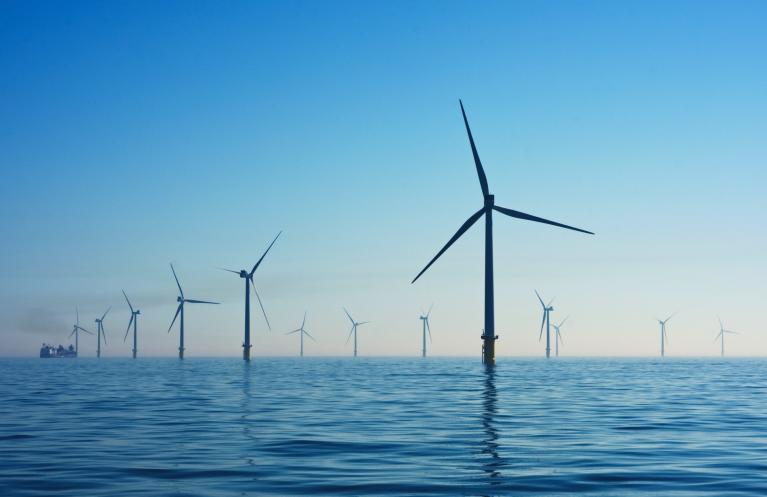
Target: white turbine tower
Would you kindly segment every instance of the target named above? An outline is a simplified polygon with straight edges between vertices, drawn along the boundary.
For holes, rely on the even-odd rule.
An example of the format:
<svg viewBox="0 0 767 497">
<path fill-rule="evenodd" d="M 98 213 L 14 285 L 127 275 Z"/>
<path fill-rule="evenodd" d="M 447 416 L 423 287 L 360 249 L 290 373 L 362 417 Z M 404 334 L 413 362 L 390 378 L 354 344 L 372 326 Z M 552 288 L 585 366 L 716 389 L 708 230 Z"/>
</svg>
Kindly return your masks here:
<svg viewBox="0 0 767 497">
<path fill-rule="evenodd" d="M 356 322 L 351 316 L 348 311 L 344 307 L 344 311 L 352 324 L 349 335 L 346 341 L 347 344 L 353 333 L 354 339 L 354 356 L 357 357 L 357 327 L 370 322 L 368 321 L 360 322 Z"/>
<path fill-rule="evenodd" d="M 290 334 L 300 333 L 300 356 L 303 357 L 304 355 L 304 335 L 308 336 L 311 339 L 316 342 L 316 341 L 304 327 L 306 323 L 306 311 L 301 325 L 298 329 L 286 333 L 286 335 L 292 335 Z"/>
<path fill-rule="evenodd" d="M 426 344 L 426 336 L 428 332 L 429 340 L 431 343 L 431 338 L 429 320 L 431 309 L 432 311 L 433 304 L 429 308 L 428 312 L 424 314 L 422 313 L 419 318 L 422 322 L 422 357 L 426 357 L 426 351 L 427 353 Z"/>
<path fill-rule="evenodd" d="M 564 319 L 558 324 L 553 324 L 555 331 L 555 354 L 557 358 L 559 355 L 558 350 L 560 341 L 564 342 L 561 335 L 560 329 L 563 325 L 569 318 L 569 316 Z"/>
<path fill-rule="evenodd" d="M 660 326 L 661 350 L 661 357 L 665 357 L 665 341 L 667 340 L 666 323 L 676 314 L 674 313 L 670 314 L 665 320 L 663 320 L 656 318 Z"/>
</svg>

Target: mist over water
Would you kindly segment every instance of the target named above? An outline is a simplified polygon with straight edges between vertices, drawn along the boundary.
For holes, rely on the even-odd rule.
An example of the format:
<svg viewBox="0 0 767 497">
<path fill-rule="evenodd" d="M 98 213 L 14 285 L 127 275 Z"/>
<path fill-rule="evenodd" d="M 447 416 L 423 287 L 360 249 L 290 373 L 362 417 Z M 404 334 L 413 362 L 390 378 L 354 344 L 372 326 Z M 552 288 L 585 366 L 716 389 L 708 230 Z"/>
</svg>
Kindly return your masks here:
<svg viewBox="0 0 767 497">
<path fill-rule="evenodd" d="M 162 495 L 232 496 L 237 495 L 562 495 L 767 496 L 767 406 L 767 361 L 759 359 L 503 359 L 489 371 L 476 358 L 456 359 L 308 358 L 257 358 L 249 364 L 237 359 L 80 359 L 72 360 L 2 359 L 0 367 L 0 496 Z"/>
</svg>

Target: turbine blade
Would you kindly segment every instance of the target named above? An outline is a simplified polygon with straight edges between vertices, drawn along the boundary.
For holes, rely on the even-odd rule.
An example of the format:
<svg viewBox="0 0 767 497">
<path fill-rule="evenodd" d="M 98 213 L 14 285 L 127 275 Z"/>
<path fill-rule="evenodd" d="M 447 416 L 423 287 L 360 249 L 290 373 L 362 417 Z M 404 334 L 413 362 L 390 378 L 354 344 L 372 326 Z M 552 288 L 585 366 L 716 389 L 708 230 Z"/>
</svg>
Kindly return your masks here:
<svg viewBox="0 0 767 497">
<path fill-rule="evenodd" d="M 668 322 L 669 320 L 675 316 L 676 312 L 674 312 L 665 319 L 664 322 Z"/>
<path fill-rule="evenodd" d="M 302 329 L 304 328 L 306 320 L 307 313 L 305 310 L 305 312 L 302 323 L 301 328 Z"/>
<path fill-rule="evenodd" d="M 560 332 L 558 328 L 557 329 L 556 331 L 558 340 L 563 344 L 564 342 Z"/>
<path fill-rule="evenodd" d="M 94 333 L 78 325 L 78 326 L 75 327 L 80 330 L 87 333 L 93 335 Z"/>
<path fill-rule="evenodd" d="M 79 310 L 77 306 L 76 307 L 76 324 L 79 325 Z"/>
<path fill-rule="evenodd" d="M 183 301 L 182 301 L 177 308 L 177 310 L 171 323 L 168 329 L 168 333 L 170 332 L 178 316 L 181 311 L 183 305 Z"/>
<path fill-rule="evenodd" d="M 430 343 L 432 343 L 432 339 L 430 331 L 430 327 L 428 319 L 426 321 L 426 327 L 429 338 Z"/>
<path fill-rule="evenodd" d="M 108 313 L 109 313 L 111 309 L 111 305 L 105 312 L 102 316 L 101 320 L 103 321 Z"/>
<path fill-rule="evenodd" d="M 723 331 L 720 331 L 716 336 L 714 340 L 713 339 L 714 343 L 723 333 Z"/>
<path fill-rule="evenodd" d="M 271 328 L 270 323 L 266 314 L 259 295 L 256 289 L 254 282 L 252 278 L 250 278 L 251 285 L 256 296 L 263 315 L 264 317 L 269 330 L 271 330 Z"/>
<path fill-rule="evenodd" d="M 285 333 L 285 335 L 289 335 L 302 331 L 301 329 L 298 329 Z"/>
<path fill-rule="evenodd" d="M 469 218 L 458 230 L 446 244 L 428 264 L 421 271 L 412 281 L 411 284 L 415 282 L 449 247 L 464 233 L 485 213 L 484 207 Z"/>
<path fill-rule="evenodd" d="M 124 342 L 125 342 L 128 336 L 131 324 L 132 324 L 135 317 L 134 313 L 133 315 L 132 313 L 131 318 L 126 329 L 126 332 L 124 338 Z"/>
<path fill-rule="evenodd" d="M 539 336 L 539 341 L 541 340 L 542 336 L 542 334 L 546 318 L 546 312 L 544 311 L 543 317 L 541 323 L 540 331 Z"/>
<path fill-rule="evenodd" d="M 78 329 L 74 328 L 68 337 L 69 338 L 73 335 L 74 335 L 77 330 Z"/>
<path fill-rule="evenodd" d="M 568 316 L 560 322 L 558 326 L 559 327 L 561 327 L 569 318 L 569 316 Z"/>
<path fill-rule="evenodd" d="M 534 290 L 538 299 L 540 302 L 543 308 L 545 309 L 546 305 L 545 304 L 541 297 L 537 291 L 538 290 Z"/>
<path fill-rule="evenodd" d="M 720 325 L 720 330 L 723 329 L 723 324 L 721 319 L 718 315 L 717 317 Z"/>
<path fill-rule="evenodd" d="M 102 325 L 101 332 L 104 342 L 104 344 L 107 345 L 107 341 L 106 336 L 105 329 L 102 322 Z"/>
<path fill-rule="evenodd" d="M 365 322 L 360 322 L 356 323 L 357 326 L 361 326 L 361 325 L 370 323 L 370 321 L 363 321 Z"/>
<path fill-rule="evenodd" d="M 311 339 L 316 343 L 318 342 L 314 339 L 314 338 L 308 331 L 304 330 L 303 329 L 303 333 Z"/>
<path fill-rule="evenodd" d="M 187 303 L 191 303 L 196 304 L 196 303 L 205 304 L 220 304 L 217 302 L 207 301 L 199 300 L 185 299 L 186 304 Z"/>
<path fill-rule="evenodd" d="M 172 270 L 174 278 L 177 284 L 180 294 L 181 297 L 184 298 L 183 290 L 182 289 L 179 281 L 175 272 L 175 270 L 171 262 L 170 266 Z"/>
<path fill-rule="evenodd" d="M 489 195 L 489 191 L 487 179 L 477 151 L 466 115 L 461 99 L 459 101 L 460 105 L 471 148 L 479 180 L 484 197 L 485 196 Z"/>
<path fill-rule="evenodd" d="M 347 339 L 345 343 L 346 344 L 348 344 L 350 337 L 351 339 L 352 333 L 353 333 L 355 329 L 355 325 L 352 325 L 351 329 L 350 330 L 348 337 L 347 335 Z"/>
<path fill-rule="evenodd" d="M 123 289 L 122 292 L 127 302 L 132 313 L 134 312 L 134 309 L 132 307 L 131 303 Z"/>
<path fill-rule="evenodd" d="M 218 267 L 217 269 L 225 271 L 236 274 L 240 275 L 240 271 L 233 270 L 225 268 Z"/>
<path fill-rule="evenodd" d="M 343 309 L 350 321 L 354 324 L 354 320 L 353 319 L 350 315 L 346 308 L 343 308 Z"/>
<path fill-rule="evenodd" d="M 427 314 L 426 312 L 426 317 L 428 321 L 428 317 L 429 317 L 432 310 L 434 304 L 432 303 L 429 308 Z"/>
<path fill-rule="evenodd" d="M 263 260 L 267 254 L 281 234 L 281 230 L 268 247 L 259 260 L 258 260 L 249 274 L 250 277 L 252 277 L 256 270 Z"/>
<path fill-rule="evenodd" d="M 594 235 L 594 233 L 589 231 L 567 225 L 524 213 L 495 205 L 493 209 L 514 218 L 537 222 L 551 225 L 588 234 Z"/>
</svg>

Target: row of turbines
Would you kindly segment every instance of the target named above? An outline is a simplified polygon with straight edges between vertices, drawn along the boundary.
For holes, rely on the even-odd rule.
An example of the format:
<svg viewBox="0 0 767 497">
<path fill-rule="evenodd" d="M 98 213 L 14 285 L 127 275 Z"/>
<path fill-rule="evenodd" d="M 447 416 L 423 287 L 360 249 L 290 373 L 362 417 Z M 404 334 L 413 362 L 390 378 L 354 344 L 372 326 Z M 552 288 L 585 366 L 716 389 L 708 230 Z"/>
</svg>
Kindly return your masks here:
<svg viewBox="0 0 767 497">
<path fill-rule="evenodd" d="M 442 248 L 415 277 L 411 282 L 412 285 L 433 265 L 442 254 L 480 219 L 484 217 L 485 231 L 484 264 L 484 326 L 482 330 L 482 359 L 485 364 L 492 364 L 495 360 L 495 341 L 499 338 L 495 333 L 494 304 L 493 252 L 492 224 L 494 211 L 512 218 L 541 223 L 594 236 L 593 232 L 497 205 L 494 195 L 490 193 L 487 178 L 478 153 L 462 101 L 458 100 L 460 107 L 483 197 L 483 206 L 468 218 Z M 249 361 L 251 348 L 250 335 L 250 291 L 251 287 L 266 318 L 266 314 L 253 281 L 255 272 L 279 236 L 279 233 L 250 271 L 244 270 L 221 269 L 236 274 L 245 281 L 245 339 L 243 343 L 243 358 Z M 178 317 L 180 333 L 179 358 L 184 358 L 184 304 L 218 304 L 214 302 L 186 298 L 172 264 L 171 266 L 179 291 L 177 311 L 169 328 L 169 333 Z M 546 339 L 546 357 L 550 357 L 551 348 L 550 315 L 553 310 L 551 303 L 545 304 L 542 298 L 538 295 L 539 300 L 544 309 L 544 313 L 539 340 L 542 336 L 544 324 L 547 330 Z M 357 344 L 357 328 L 367 322 L 357 322 L 344 310 L 352 324 L 347 343 L 350 337 L 354 336 L 354 350 L 356 356 Z M 428 320 L 429 313 L 424 313 L 419 317 L 423 322 L 423 340 L 422 353 L 426 356 L 426 335 L 430 335 Z M 128 301 L 132 313 L 131 317 L 134 333 L 134 358 L 136 353 L 136 332 L 137 322 L 140 311 L 134 310 Z M 553 326 L 555 331 L 555 354 L 557 354 L 561 338 L 560 328 L 568 318 Z M 100 344 L 103 333 L 103 321 L 108 311 L 97 321 L 98 350 L 96 354 L 100 355 Z M 717 339 L 722 338 L 722 356 L 724 353 L 724 335 L 733 333 L 721 326 Z M 668 319 L 661 322 L 662 355 L 665 355 L 665 323 Z M 304 335 L 309 336 L 304 329 L 305 319 L 302 327 L 289 333 L 300 333 L 302 350 Z M 86 330 L 79 326 L 79 316 L 73 334 Z"/>
</svg>

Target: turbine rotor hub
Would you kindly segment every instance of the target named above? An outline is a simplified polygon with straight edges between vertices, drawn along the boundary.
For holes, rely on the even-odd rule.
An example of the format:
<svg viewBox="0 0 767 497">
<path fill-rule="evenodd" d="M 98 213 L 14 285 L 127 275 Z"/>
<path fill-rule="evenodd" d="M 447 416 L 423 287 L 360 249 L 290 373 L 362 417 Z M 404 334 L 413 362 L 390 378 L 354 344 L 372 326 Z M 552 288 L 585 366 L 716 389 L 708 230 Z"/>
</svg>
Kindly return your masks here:
<svg viewBox="0 0 767 497">
<path fill-rule="evenodd" d="M 239 274 L 241 278 L 247 278 L 248 276 L 248 272 L 245 270 L 241 270 Z"/>
<path fill-rule="evenodd" d="M 494 205 L 494 195 L 490 194 L 486 194 L 484 198 L 484 202 L 485 208 L 489 209 L 493 207 Z"/>
</svg>

